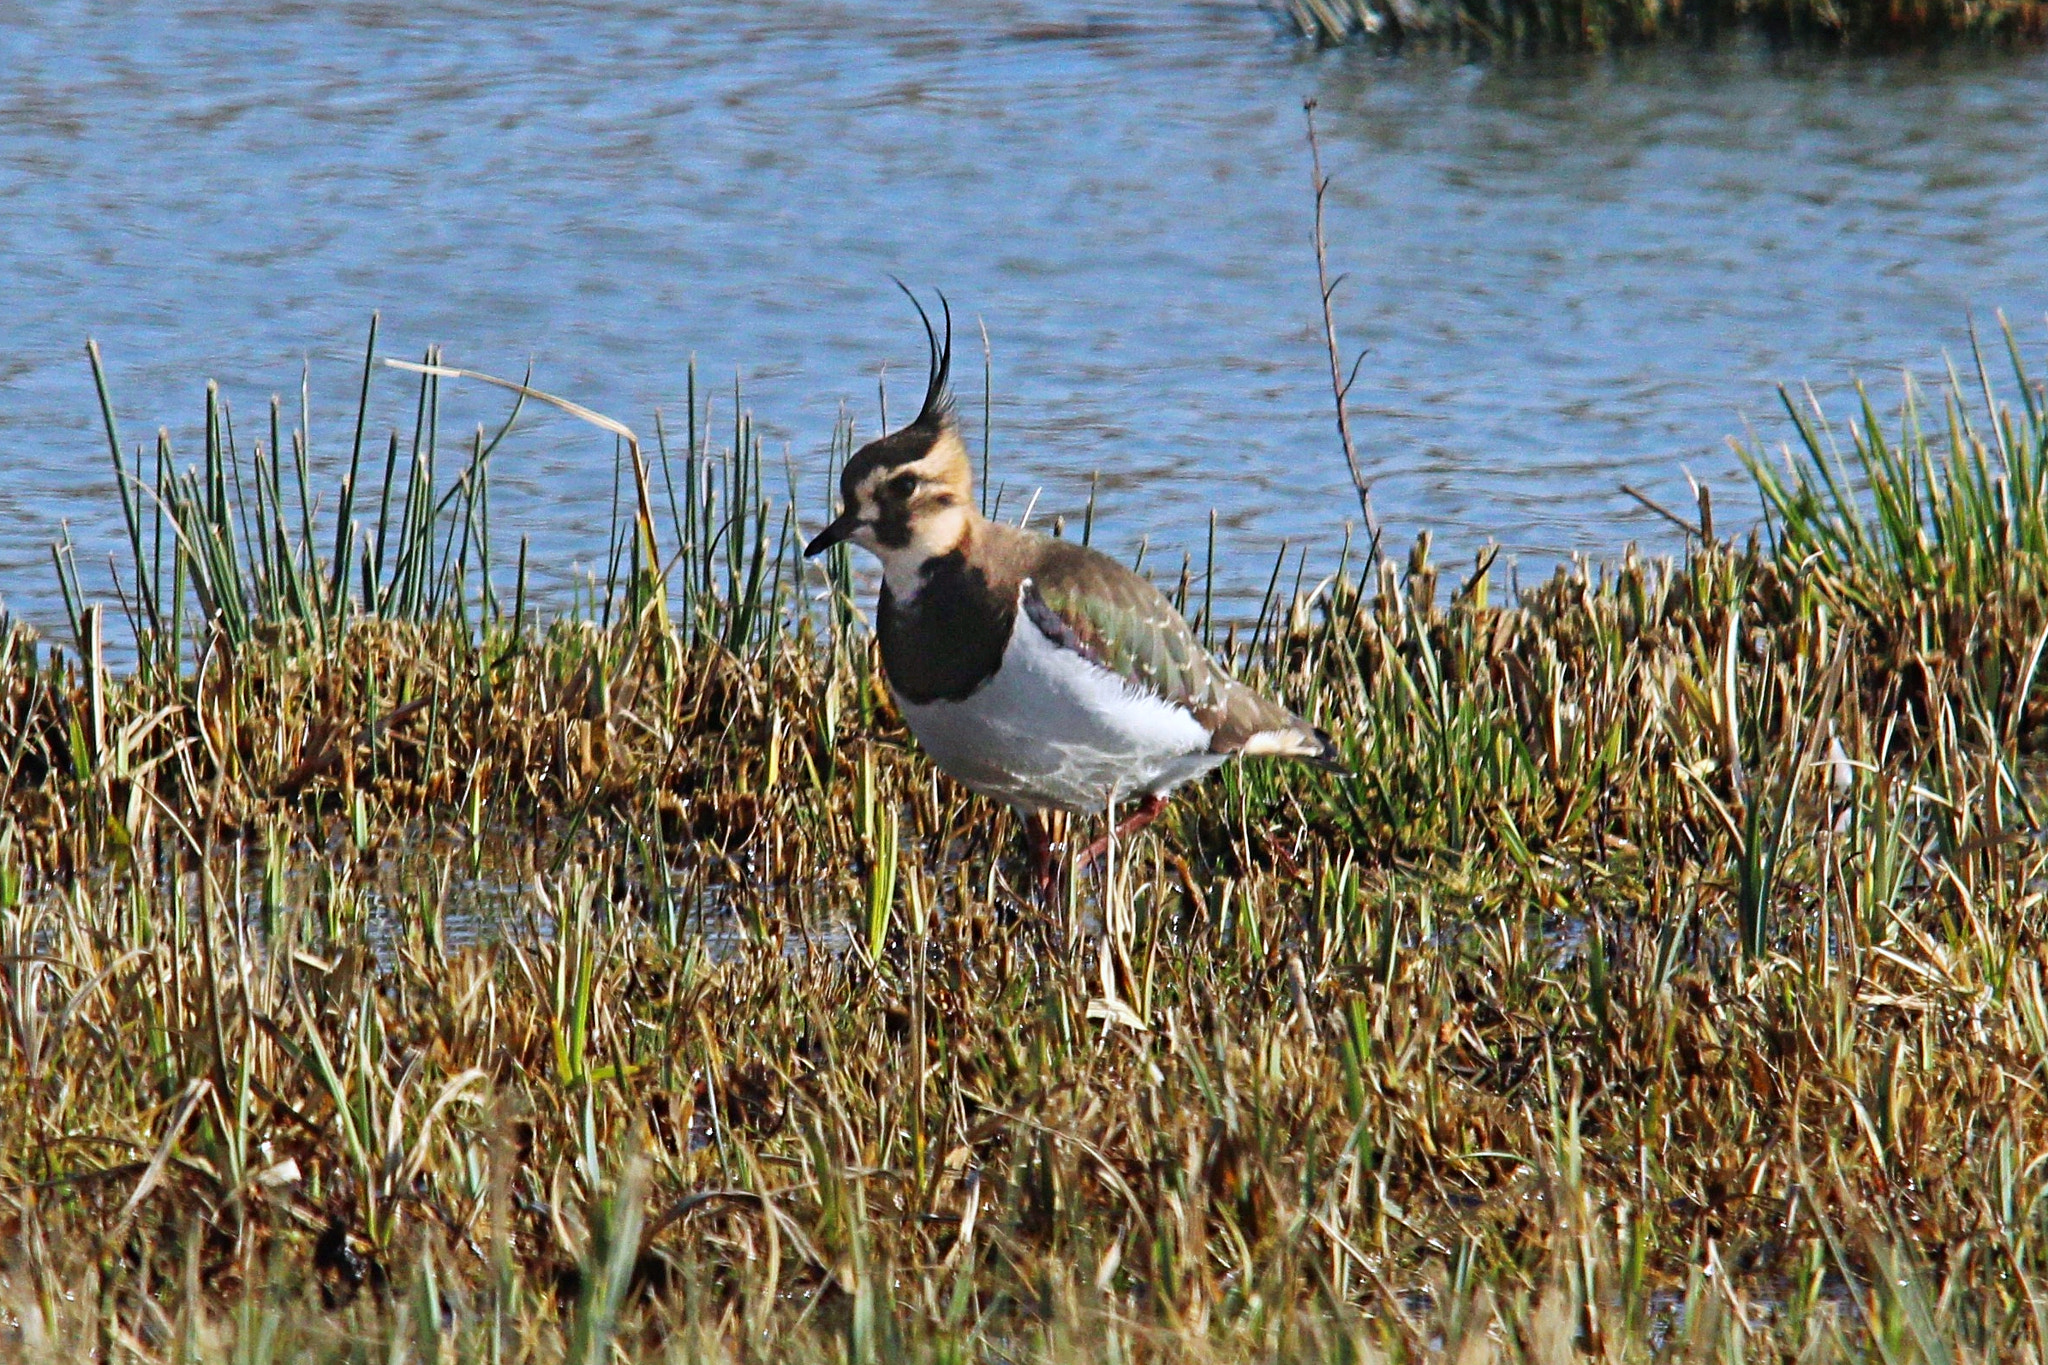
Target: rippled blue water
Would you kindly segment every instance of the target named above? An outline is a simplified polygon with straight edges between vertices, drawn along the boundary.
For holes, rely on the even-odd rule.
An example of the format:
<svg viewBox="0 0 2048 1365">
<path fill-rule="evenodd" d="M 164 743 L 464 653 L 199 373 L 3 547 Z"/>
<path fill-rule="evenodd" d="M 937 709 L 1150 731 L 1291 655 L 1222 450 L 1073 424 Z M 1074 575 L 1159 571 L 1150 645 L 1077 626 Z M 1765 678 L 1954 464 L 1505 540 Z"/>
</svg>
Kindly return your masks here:
<svg viewBox="0 0 2048 1365">
<path fill-rule="evenodd" d="M 451 362 L 516 373 L 640 425 L 679 403 L 690 354 L 712 387 L 734 380 L 817 511 L 825 443 L 842 402 L 872 432 L 880 367 L 903 404 L 922 375 L 921 336 L 887 274 L 947 289 L 964 324 L 963 408 L 979 417 L 979 319 L 994 349 L 995 466 L 1015 495 L 1072 514 L 1102 472 L 1101 540 L 1126 551 L 1149 533 L 1156 565 L 1202 545 L 1208 509 L 1222 513 L 1227 587 L 1255 595 L 1283 537 L 1331 555 L 1353 503 L 1332 429 L 1317 318 L 1301 98 L 1320 99 L 1347 338 L 1366 346 L 1357 429 L 1393 532 L 1429 525 L 1461 552 L 1497 536 L 1531 573 L 1560 554 L 1670 539 L 1616 489 L 1625 480 L 1682 500 L 1686 466 L 1742 501 L 1726 439 L 1749 414 L 1775 435 L 1774 383 L 1925 375 L 2002 306 L 2039 357 L 2048 341 L 2048 62 L 2035 55 L 1856 60 L 1736 49 L 1492 67 L 1303 49 L 1249 0 L 1100 8 L 1052 0 L 963 6 L 903 0 L 886 4 L 0 4 L 0 592 L 15 611 L 55 620 L 46 544 L 67 518 L 89 567 L 115 544 L 114 504 L 81 340 L 101 340 L 130 442 L 166 423 L 184 454 L 195 452 L 203 380 L 219 378 L 246 434 L 311 358 L 316 462 L 330 474 L 343 451 L 364 327 L 377 307 L 393 353 L 442 343 Z M 537 561 L 564 570 L 599 554 L 609 511 L 610 445 L 563 418 L 541 418 L 513 436 L 498 467 L 500 533 L 530 531 Z M 487 393 L 457 392 L 447 403 L 451 431 L 503 411 Z M 379 426 L 411 411 L 396 377 L 380 383 Z"/>
</svg>

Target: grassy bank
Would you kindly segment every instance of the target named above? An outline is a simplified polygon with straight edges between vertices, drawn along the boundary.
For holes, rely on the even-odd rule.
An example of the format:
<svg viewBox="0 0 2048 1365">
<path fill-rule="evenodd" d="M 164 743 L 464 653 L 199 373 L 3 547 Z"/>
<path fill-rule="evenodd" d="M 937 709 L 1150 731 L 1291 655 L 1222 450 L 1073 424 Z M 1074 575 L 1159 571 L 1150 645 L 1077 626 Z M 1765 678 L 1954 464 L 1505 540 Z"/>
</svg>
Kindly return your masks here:
<svg viewBox="0 0 2048 1365">
<path fill-rule="evenodd" d="M 1958 41 L 2033 46 L 2048 36 L 2048 7 L 2039 0 L 1281 0 L 1278 6 L 1298 33 L 1322 46 L 1361 39 L 1396 48 L 1410 43 L 1495 55 L 1596 51 L 1663 40 L 1709 40 L 1739 32 L 1758 32 L 1773 41 L 1864 50 L 1920 49 Z"/>
<path fill-rule="evenodd" d="M 700 1360 L 2039 1359 L 2048 1351 L 2048 1014 L 2036 785 L 2048 595 L 2048 405 L 2012 359 L 1896 422 L 1867 409 L 1752 463 L 1771 521 L 1743 544 L 1698 525 L 1683 560 L 1564 573 L 1519 595 L 1429 561 L 1352 563 L 1216 643 L 1335 733 L 1360 776 L 1243 766 L 1194 791 L 1062 915 L 1019 905 L 1011 823 L 932 775 L 893 718 L 840 561 L 809 579 L 745 424 L 622 453 L 614 567 L 583 619 L 533 623 L 516 558 L 489 547 L 489 435 L 442 463 L 423 378 L 420 433 L 355 461 L 368 534 L 312 515 L 284 429 L 238 458 L 223 419 L 188 483 L 148 467 L 118 604 L 141 638 L 132 672 L 106 665 L 109 619 L 77 602 L 73 649 L 12 635 L 1 666 L 0 870 L 6 1010 L 0 1106 L 0 1332 L 27 1358 Z"/>
</svg>

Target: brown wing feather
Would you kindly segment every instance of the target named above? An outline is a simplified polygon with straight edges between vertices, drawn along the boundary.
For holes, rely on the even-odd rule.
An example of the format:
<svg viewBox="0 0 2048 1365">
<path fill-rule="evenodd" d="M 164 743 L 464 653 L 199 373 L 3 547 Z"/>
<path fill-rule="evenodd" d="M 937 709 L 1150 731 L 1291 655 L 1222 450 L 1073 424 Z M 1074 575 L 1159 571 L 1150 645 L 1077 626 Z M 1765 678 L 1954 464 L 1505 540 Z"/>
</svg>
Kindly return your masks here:
<svg viewBox="0 0 2048 1365">
<path fill-rule="evenodd" d="M 1030 558 L 1022 603 L 1039 629 L 1061 646 L 1072 649 L 1136 687 L 1186 709 L 1212 734 L 1211 751 L 1225 754 L 1246 749 L 1316 759 L 1335 755 L 1326 738 L 1295 714 L 1234 679 L 1211 658 L 1182 617 L 1148 579 L 1089 548 L 1058 540 L 1040 540 Z"/>
</svg>

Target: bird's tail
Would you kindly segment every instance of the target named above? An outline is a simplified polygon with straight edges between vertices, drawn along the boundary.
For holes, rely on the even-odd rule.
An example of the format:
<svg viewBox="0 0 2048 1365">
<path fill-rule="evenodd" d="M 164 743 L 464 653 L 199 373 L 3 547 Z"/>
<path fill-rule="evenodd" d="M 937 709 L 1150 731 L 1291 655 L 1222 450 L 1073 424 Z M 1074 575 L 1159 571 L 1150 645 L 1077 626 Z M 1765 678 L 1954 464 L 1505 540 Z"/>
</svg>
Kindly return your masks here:
<svg viewBox="0 0 2048 1365">
<path fill-rule="evenodd" d="M 1308 762 L 1321 769 L 1346 776 L 1356 776 L 1354 770 L 1349 767 L 1331 736 L 1319 727 L 1312 731 L 1318 743 L 1317 751 L 1305 756 Z"/>
<path fill-rule="evenodd" d="M 1239 752 L 1247 756 L 1272 756 L 1298 759 L 1328 771 L 1352 775 L 1332 737 L 1325 731 L 1297 718 L 1293 725 L 1261 731 L 1251 736 Z"/>
</svg>

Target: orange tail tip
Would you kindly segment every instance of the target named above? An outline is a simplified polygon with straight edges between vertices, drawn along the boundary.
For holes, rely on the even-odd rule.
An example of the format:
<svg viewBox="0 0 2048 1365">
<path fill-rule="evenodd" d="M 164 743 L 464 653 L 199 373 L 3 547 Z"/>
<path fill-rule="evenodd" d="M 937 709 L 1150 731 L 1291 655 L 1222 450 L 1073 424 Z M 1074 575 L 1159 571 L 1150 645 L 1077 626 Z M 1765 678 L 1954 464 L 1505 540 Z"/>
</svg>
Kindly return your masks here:
<svg viewBox="0 0 2048 1365">
<path fill-rule="evenodd" d="M 1304 724 L 1300 727 L 1262 731 L 1250 737 L 1239 752 L 1246 756 L 1272 756 L 1304 760 L 1320 768 L 1349 775 L 1351 771 L 1345 763 L 1332 738 L 1324 731 Z"/>
</svg>

